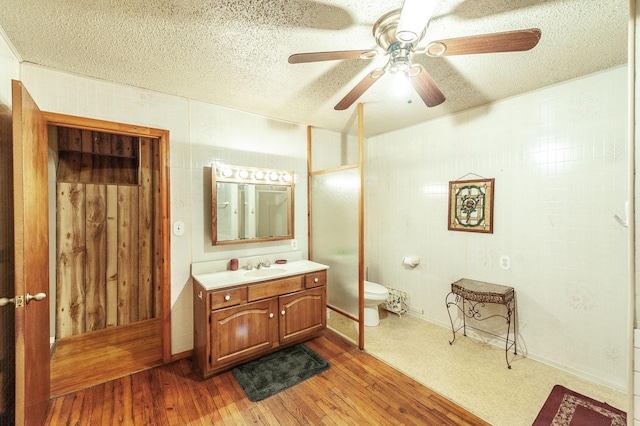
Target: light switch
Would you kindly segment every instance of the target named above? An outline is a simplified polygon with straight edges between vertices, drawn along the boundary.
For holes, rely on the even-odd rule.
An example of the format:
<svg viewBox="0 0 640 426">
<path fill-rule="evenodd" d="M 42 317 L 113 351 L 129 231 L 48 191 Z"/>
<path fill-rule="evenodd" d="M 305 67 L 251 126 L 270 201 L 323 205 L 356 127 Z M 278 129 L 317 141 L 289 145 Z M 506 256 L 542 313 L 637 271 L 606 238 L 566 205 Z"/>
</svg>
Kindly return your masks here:
<svg viewBox="0 0 640 426">
<path fill-rule="evenodd" d="M 176 221 L 173 225 L 173 231 L 174 235 L 178 236 L 182 236 L 184 234 L 185 226 L 184 222 L 180 221 Z"/>
</svg>

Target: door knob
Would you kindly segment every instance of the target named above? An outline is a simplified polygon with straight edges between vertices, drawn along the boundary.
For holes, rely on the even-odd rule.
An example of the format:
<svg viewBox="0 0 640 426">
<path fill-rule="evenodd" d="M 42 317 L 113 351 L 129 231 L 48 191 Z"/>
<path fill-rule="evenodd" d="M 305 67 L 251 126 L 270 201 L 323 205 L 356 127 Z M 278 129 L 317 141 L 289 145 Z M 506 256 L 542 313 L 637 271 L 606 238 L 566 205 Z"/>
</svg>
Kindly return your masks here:
<svg viewBox="0 0 640 426">
<path fill-rule="evenodd" d="M 285 315 L 286 311 L 284 310 L 282 310 L 281 313 L 281 315 Z"/>
<path fill-rule="evenodd" d="M 46 298 L 46 294 L 42 292 L 38 293 L 34 294 L 36 295 L 32 295 L 29 293 L 27 293 L 26 298 L 26 302 L 28 303 L 32 300 L 41 301 L 45 299 Z"/>
<path fill-rule="evenodd" d="M 14 298 L 10 298 L 2 297 L 4 298 L 0 298 L 0 307 L 4 306 L 10 303 L 14 303 Z"/>
</svg>

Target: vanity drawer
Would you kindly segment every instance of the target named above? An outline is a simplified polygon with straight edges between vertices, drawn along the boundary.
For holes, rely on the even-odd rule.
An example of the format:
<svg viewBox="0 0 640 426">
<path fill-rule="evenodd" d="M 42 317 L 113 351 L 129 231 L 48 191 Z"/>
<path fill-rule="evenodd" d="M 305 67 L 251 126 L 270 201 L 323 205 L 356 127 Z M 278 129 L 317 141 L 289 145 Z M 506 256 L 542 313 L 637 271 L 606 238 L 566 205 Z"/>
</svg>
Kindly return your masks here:
<svg viewBox="0 0 640 426">
<path fill-rule="evenodd" d="M 259 284 L 253 284 L 248 287 L 248 301 L 253 301 L 276 296 L 288 293 L 299 291 L 303 289 L 303 275 L 271 281 Z"/>
<path fill-rule="evenodd" d="M 310 288 L 322 286 L 326 284 L 326 271 L 321 271 L 313 273 L 309 273 L 305 275 L 305 288 Z"/>
<path fill-rule="evenodd" d="M 225 289 L 214 291 L 209 292 L 210 302 L 210 309 L 213 310 L 221 308 L 226 307 L 234 306 L 240 304 L 244 300 L 246 300 L 246 287 L 239 287 L 237 288 Z"/>
</svg>

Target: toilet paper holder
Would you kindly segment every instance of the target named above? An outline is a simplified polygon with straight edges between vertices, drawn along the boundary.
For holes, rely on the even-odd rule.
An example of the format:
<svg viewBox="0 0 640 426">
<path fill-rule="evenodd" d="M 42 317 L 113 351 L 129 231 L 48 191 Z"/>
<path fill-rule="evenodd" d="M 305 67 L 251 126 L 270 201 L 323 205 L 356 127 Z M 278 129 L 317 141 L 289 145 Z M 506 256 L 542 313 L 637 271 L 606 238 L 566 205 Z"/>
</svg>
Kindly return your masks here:
<svg viewBox="0 0 640 426">
<path fill-rule="evenodd" d="M 418 257 L 405 256 L 402 261 L 403 265 L 413 268 L 417 266 L 420 262 L 420 258 Z"/>
</svg>

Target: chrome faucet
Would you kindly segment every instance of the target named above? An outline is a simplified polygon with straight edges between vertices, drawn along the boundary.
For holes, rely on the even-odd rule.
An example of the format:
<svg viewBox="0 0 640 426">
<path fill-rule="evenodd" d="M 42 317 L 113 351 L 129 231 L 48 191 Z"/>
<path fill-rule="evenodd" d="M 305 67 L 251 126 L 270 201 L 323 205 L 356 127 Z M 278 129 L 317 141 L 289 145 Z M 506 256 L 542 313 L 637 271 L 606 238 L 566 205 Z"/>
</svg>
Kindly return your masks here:
<svg viewBox="0 0 640 426">
<path fill-rule="evenodd" d="M 262 267 L 270 267 L 270 262 L 267 260 L 261 262 L 257 265 L 257 269 L 260 269 Z"/>
</svg>

